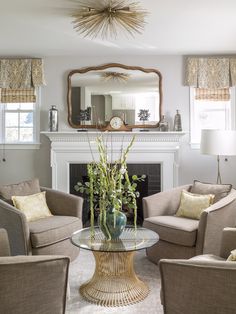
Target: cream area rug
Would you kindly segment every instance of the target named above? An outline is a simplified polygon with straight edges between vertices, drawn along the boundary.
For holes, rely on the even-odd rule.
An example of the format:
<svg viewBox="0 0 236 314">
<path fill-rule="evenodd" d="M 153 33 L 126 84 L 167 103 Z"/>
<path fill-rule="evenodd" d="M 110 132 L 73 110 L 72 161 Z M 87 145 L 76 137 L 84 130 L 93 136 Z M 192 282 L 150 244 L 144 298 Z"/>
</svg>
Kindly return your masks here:
<svg viewBox="0 0 236 314">
<path fill-rule="evenodd" d="M 137 252 L 135 258 L 135 267 L 136 273 L 141 279 L 147 283 L 150 289 L 150 292 L 147 298 L 143 301 L 133 305 L 122 307 L 104 307 L 89 303 L 81 297 L 78 290 L 80 285 L 90 279 L 94 271 L 95 264 L 92 252 L 81 249 L 78 258 L 71 264 L 69 277 L 70 289 L 70 298 L 67 302 L 67 307 L 66 314 L 112 314 L 116 313 L 129 314 L 137 313 L 142 314 L 163 314 L 162 306 L 160 300 L 160 274 L 157 266 L 149 261 L 146 256 L 144 250 Z"/>
</svg>

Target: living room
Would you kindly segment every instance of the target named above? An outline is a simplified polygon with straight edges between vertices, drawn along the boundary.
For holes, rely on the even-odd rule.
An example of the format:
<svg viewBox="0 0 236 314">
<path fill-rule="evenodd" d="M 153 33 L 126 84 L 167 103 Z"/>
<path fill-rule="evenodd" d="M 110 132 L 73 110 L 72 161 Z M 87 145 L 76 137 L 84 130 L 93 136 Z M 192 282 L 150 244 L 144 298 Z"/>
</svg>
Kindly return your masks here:
<svg viewBox="0 0 236 314">
<path fill-rule="evenodd" d="M 36 97 L 35 106 L 27 112 L 33 112 L 32 137 L 20 137 L 20 131 L 28 127 L 20 122 L 21 109 L 12 106 L 14 103 L 1 100 L 0 161 L 0 186 L 6 186 L 38 178 L 40 186 L 45 188 L 47 196 L 47 188 L 57 190 L 59 202 L 65 202 L 60 197 L 60 192 L 68 194 L 77 194 L 71 181 L 70 164 L 87 164 L 92 161 L 92 153 L 97 154 L 95 139 L 102 134 L 105 141 L 109 142 L 108 153 L 114 152 L 114 161 L 119 154 L 121 145 L 127 147 L 134 133 L 135 141 L 128 154 L 127 164 L 147 165 L 159 164 L 159 192 L 167 192 L 183 186 L 191 192 L 186 186 L 197 182 L 213 184 L 215 189 L 216 183 L 233 187 L 226 197 L 231 197 L 227 211 L 220 219 L 222 224 L 220 229 L 205 230 L 216 235 L 206 243 L 206 249 L 199 250 L 189 257 L 205 254 L 220 255 L 220 245 L 224 242 L 223 229 L 227 227 L 233 228 L 236 224 L 233 212 L 234 198 L 231 194 L 236 186 L 236 179 L 234 170 L 236 166 L 235 129 L 235 98 L 234 63 L 236 50 L 234 37 L 236 24 L 234 14 L 236 4 L 231 0 L 215 2 L 210 0 L 193 3 L 183 0 L 177 3 L 170 0 L 164 2 L 147 0 L 137 1 L 138 9 L 134 7 L 144 20 L 144 24 L 138 28 L 139 32 L 132 28 L 127 32 L 128 25 L 124 29 L 119 24 L 115 24 L 117 34 L 109 33 L 104 36 L 95 32 L 90 36 L 74 28 L 75 13 L 80 7 L 80 1 L 52 0 L 39 2 L 10 0 L 1 2 L 0 24 L 1 44 L 1 60 L 40 60 L 41 84 L 35 88 Z M 148 68 L 155 75 L 158 98 L 158 118 L 152 123 L 151 119 L 135 122 L 133 127 L 124 121 L 128 114 L 124 109 L 119 118 L 127 132 L 122 129 L 110 129 L 113 116 L 105 117 L 105 124 L 96 117 L 96 111 L 88 122 L 72 117 L 69 80 L 71 72 L 76 71 L 80 80 L 90 71 L 89 67 L 94 67 L 94 72 L 113 73 L 111 80 L 115 80 L 114 73 L 121 73 L 127 82 L 117 82 L 119 89 L 113 93 L 114 98 L 120 90 L 127 88 L 128 82 L 137 71 L 144 73 Z M 169 310 L 167 304 L 163 309 L 160 297 L 161 279 L 156 260 L 146 256 L 144 249 L 137 253 L 135 260 L 136 273 L 148 284 L 150 291 L 148 296 L 137 304 L 118 307 L 104 307 L 85 301 L 79 293 L 79 287 L 93 275 L 95 263 L 91 252 L 81 249 L 79 255 L 71 264 L 66 300 L 67 306 L 66 313 L 117 313 L 121 310 L 125 313 L 132 313 L 138 311 L 142 313 L 186 313 L 178 305 L 175 310 Z M 228 94 L 219 102 L 221 95 L 211 101 L 195 99 L 196 88 L 211 89 L 200 82 L 210 81 L 217 84 L 222 73 L 228 75 L 228 82 L 215 89 L 227 90 Z M 209 294 L 216 307 L 203 310 L 199 307 L 191 309 L 191 302 L 188 303 L 189 313 L 216 313 L 219 295 L 213 292 Z M 200 139 L 201 129 L 221 130 L 220 136 L 216 131 L 203 146 Z M 233 306 L 225 309 L 218 303 L 218 313 L 236 313 L 234 299 L 224 299 Z M 204 64 L 213 59 L 213 68 L 218 74 L 209 78 Z M 56 106 L 56 129 L 51 128 L 50 114 L 52 106 Z M 149 203 L 144 201 L 142 219 L 149 218 Z M 1 63 L 0 74 L 1 90 L 6 89 L 4 85 L 3 63 Z M 106 1 L 84 1 L 92 8 L 98 2 L 102 7 Z M 124 9 L 130 6 L 132 1 L 116 1 Z M 234 279 L 235 266 L 231 265 L 227 275 Z M 161 130 L 159 123 L 163 115 L 166 129 Z M 17 244 L 12 244 L 13 237 L 8 235 L 11 244 L 17 252 Z M 15 308 L 1 313 L 17 313 Z M 235 285 L 224 288 L 235 292 Z M 172 194 L 173 200 L 180 201 L 179 196 Z M 18 135 L 7 131 L 14 127 Z M 110 82 L 99 77 L 105 86 Z M 213 146 L 217 148 L 217 153 L 209 151 Z M 24 313 L 41 313 L 35 309 Z M 85 227 L 90 223 L 81 218 Z M 0 228 L 9 229 L 5 222 Z M 189 287 L 190 296 L 196 293 Z M 141 175 L 146 173 L 136 173 L 137 168 L 131 173 Z M 191 65 L 197 61 L 197 70 Z M 180 121 L 176 122 L 177 109 Z M 145 229 L 152 229 L 146 222 Z M 152 230 L 158 232 L 161 240 L 161 230 Z M 198 103 L 201 111 L 195 110 Z M 52 195 L 49 201 L 54 206 Z M 23 255 L 20 249 L 17 254 L 11 255 Z M 195 82 L 189 82 L 193 75 Z M 213 274 L 210 281 L 218 276 Z M 77 119 L 76 123 L 71 123 L 72 119 Z M 35 253 L 35 255 L 45 255 L 45 253 Z M 18 119 L 17 126 L 12 122 Z M 151 173 L 146 181 L 151 180 Z M 175 258 L 186 258 L 181 255 Z M 205 282 L 199 285 L 204 288 Z M 200 303 L 204 303 L 199 295 Z M 200 73 L 206 73 L 203 78 Z M 33 254 L 29 250 L 26 254 Z M 116 110 L 114 116 L 118 115 Z"/>
</svg>

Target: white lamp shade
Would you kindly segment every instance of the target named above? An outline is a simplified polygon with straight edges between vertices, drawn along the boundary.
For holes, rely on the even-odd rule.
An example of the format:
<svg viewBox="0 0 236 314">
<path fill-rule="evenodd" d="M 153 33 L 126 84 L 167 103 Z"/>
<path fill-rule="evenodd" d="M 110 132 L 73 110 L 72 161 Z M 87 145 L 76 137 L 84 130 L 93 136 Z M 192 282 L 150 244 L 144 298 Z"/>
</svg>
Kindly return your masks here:
<svg viewBox="0 0 236 314">
<path fill-rule="evenodd" d="M 215 155 L 219 155 L 230 156 L 236 155 L 236 130 L 214 130 L 209 129 L 205 130 L 202 130 L 201 135 L 201 141 L 200 150 L 202 154 Z"/>
</svg>

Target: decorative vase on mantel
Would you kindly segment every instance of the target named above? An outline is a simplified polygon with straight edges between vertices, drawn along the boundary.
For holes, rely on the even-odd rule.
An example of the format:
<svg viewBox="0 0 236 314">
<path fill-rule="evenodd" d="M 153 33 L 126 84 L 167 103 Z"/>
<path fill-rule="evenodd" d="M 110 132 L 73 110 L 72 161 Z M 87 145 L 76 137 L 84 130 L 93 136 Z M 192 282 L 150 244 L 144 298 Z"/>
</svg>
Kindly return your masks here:
<svg viewBox="0 0 236 314">
<path fill-rule="evenodd" d="M 109 206 L 105 213 L 104 212 L 100 212 L 98 219 L 98 223 L 101 230 L 107 240 L 111 240 L 118 239 L 124 230 L 126 225 L 127 221 L 126 215 L 120 211 L 116 210 L 113 206 Z M 105 218 L 104 215 L 104 213 L 105 214 Z"/>
</svg>

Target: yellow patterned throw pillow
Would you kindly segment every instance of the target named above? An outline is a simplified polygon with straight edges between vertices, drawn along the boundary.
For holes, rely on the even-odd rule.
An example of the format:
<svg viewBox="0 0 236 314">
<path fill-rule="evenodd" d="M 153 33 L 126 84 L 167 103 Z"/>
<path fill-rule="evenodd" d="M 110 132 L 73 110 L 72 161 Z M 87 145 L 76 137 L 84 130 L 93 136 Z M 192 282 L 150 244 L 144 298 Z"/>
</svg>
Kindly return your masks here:
<svg viewBox="0 0 236 314">
<path fill-rule="evenodd" d="M 230 255 L 227 259 L 227 261 L 236 261 L 236 249 L 234 250 L 232 250 Z"/>
<path fill-rule="evenodd" d="M 12 200 L 15 207 L 23 212 L 26 216 L 27 221 L 29 222 L 48 217 L 52 215 L 47 205 L 46 200 L 46 192 L 43 192 L 35 194 L 26 196 L 12 196 Z"/>
<path fill-rule="evenodd" d="M 214 196 L 213 194 L 202 195 L 198 194 L 194 194 L 184 190 L 181 192 L 181 196 L 180 205 L 176 214 L 176 216 L 180 217 L 184 217 L 194 219 L 200 219 L 201 213 L 207 208 L 211 205 L 213 204 Z"/>
</svg>

